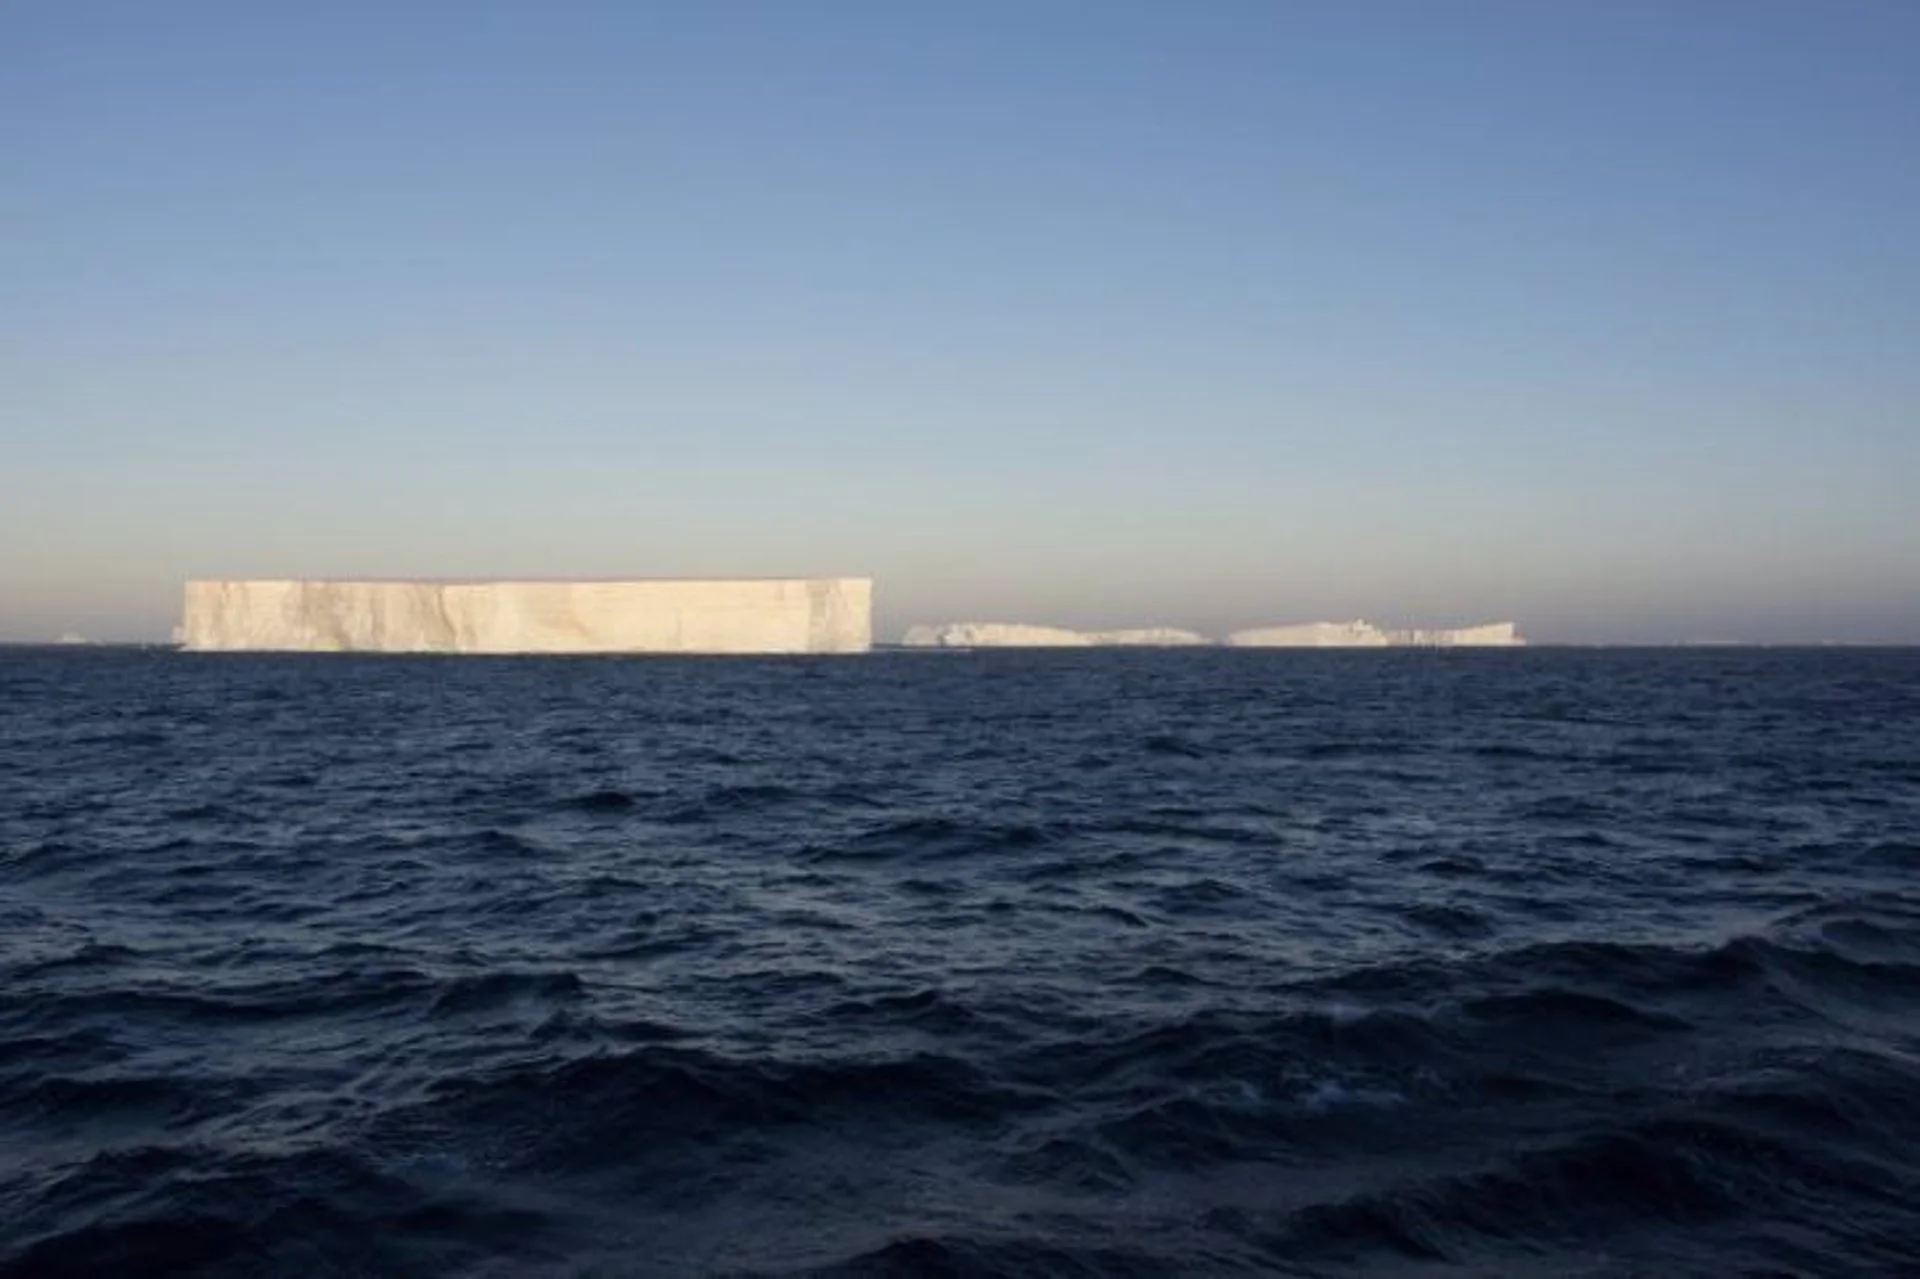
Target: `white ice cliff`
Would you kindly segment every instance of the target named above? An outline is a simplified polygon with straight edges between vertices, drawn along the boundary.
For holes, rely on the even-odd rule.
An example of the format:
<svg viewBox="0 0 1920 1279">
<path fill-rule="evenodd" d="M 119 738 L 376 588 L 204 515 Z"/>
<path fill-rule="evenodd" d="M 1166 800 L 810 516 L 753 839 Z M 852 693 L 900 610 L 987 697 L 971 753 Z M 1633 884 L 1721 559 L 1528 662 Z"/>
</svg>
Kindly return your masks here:
<svg viewBox="0 0 1920 1279">
<path fill-rule="evenodd" d="M 203 580 L 187 582 L 181 640 L 188 650 L 347 651 L 471 653 L 840 653 L 868 651 L 871 644 L 871 581 L 865 578 L 811 579 L 442 582 L 390 581 Z"/>
<path fill-rule="evenodd" d="M 1360 620 L 1344 623 L 1316 622 L 1249 629 L 1233 632 L 1224 642 L 1234 647 L 1335 648 L 1434 647 L 1511 647 L 1525 644 L 1510 621 L 1453 629 L 1384 629 Z M 955 648 L 1013 647 L 1190 646 L 1212 644 L 1208 638 L 1191 630 L 1163 627 L 1100 631 L 1082 631 L 1057 627 L 1010 623 L 973 622 L 911 626 L 901 641 L 905 646 Z"/>
<path fill-rule="evenodd" d="M 912 626 L 903 637 L 902 644 L 915 647 L 1085 647 L 1108 646 L 1189 646 L 1209 644 L 1208 638 L 1188 630 L 1159 627 L 1096 631 L 1082 631 L 1065 628 L 1009 623 L 969 622 Z"/>
<path fill-rule="evenodd" d="M 1315 622 L 1235 631 L 1226 638 L 1227 645 L 1242 647 L 1513 647 L 1525 644 L 1513 622 L 1499 622 L 1454 629 L 1412 629 L 1386 630 L 1361 620 L 1345 623 Z"/>
</svg>

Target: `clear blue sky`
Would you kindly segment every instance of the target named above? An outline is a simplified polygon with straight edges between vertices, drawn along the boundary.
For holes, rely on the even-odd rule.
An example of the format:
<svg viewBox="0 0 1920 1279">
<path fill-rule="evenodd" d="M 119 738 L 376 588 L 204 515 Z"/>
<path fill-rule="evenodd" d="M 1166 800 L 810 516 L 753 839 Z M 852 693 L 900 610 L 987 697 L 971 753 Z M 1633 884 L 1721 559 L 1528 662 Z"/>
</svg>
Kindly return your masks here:
<svg viewBox="0 0 1920 1279">
<path fill-rule="evenodd" d="M 166 636 L 187 575 L 875 575 L 881 630 L 955 618 L 1205 627 L 1358 616 L 1398 625 L 1513 617 L 1537 639 L 1920 639 L 1920 4 L 1728 0 L 869 2 L 488 3 L 15 0 L 0 6 L 0 638 Z"/>
</svg>

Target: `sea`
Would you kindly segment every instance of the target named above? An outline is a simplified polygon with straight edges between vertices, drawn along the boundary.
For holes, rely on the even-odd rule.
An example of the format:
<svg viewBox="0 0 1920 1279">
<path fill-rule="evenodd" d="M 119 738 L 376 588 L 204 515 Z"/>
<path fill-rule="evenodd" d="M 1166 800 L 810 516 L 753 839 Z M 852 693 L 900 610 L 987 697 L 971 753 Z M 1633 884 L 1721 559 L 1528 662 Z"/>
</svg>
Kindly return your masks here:
<svg viewBox="0 0 1920 1279">
<path fill-rule="evenodd" d="M 897 652 L 838 658 L 465 658 L 186 654 L 160 650 L 0 649 L 0 1275 L 709 1276 L 1920 1276 L 1920 650 L 1537 650 Z"/>
</svg>

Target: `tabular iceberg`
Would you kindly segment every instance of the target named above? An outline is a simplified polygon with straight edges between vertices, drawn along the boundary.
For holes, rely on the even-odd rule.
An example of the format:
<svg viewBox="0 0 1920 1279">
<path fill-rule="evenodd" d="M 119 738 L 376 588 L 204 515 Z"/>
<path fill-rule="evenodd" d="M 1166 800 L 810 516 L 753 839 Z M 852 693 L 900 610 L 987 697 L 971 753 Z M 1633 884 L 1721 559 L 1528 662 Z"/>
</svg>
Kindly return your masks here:
<svg viewBox="0 0 1920 1279">
<path fill-rule="evenodd" d="M 1464 647 L 1515 647 L 1525 645 L 1513 622 L 1499 622 L 1454 629 L 1434 628 L 1384 629 L 1362 620 L 1347 622 L 1313 622 L 1234 631 L 1224 642 L 1233 647 L 1309 648 Z M 1019 647 L 1042 648 L 1128 646 L 1192 646 L 1212 644 L 1206 636 L 1187 629 L 1163 627 L 1094 631 L 1015 623 L 972 622 L 911 626 L 901 641 L 908 647 L 963 648 Z"/>
<path fill-rule="evenodd" d="M 804 579 L 435 582 L 405 581 L 200 580 L 187 582 L 181 640 L 187 650 L 505 654 L 528 653 L 858 653 L 871 647 L 871 580 L 862 578 Z"/>
<path fill-rule="evenodd" d="M 1513 622 L 1496 622 L 1454 629 L 1383 629 L 1360 619 L 1346 623 L 1318 622 L 1249 629 L 1231 633 L 1225 643 L 1238 647 L 1338 647 L 1515 647 L 1525 645 Z"/>
<path fill-rule="evenodd" d="M 1318 622 L 1275 626 L 1235 631 L 1227 637 L 1226 644 L 1239 647 L 1385 647 L 1392 643 L 1385 632 L 1362 620 L 1349 623 Z"/>
<path fill-rule="evenodd" d="M 1192 631 L 1163 627 L 1141 628 L 1103 631 L 1082 631 L 1057 627 L 1010 623 L 973 622 L 913 626 L 903 635 L 902 644 L 912 647 L 971 648 L 978 647 L 1012 647 L 1035 648 L 1128 646 L 1145 647 L 1206 645 L 1211 641 Z"/>
</svg>

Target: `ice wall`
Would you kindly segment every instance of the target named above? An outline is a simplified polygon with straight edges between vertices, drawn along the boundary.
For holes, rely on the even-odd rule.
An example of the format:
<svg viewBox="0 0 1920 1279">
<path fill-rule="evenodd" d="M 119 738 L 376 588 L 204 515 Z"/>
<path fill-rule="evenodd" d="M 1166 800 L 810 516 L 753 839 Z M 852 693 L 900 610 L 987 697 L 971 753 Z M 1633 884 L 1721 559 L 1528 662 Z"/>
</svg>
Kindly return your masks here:
<svg viewBox="0 0 1920 1279">
<path fill-rule="evenodd" d="M 1512 622 L 1499 622 L 1454 629 L 1383 629 L 1362 619 L 1349 622 L 1312 622 L 1234 631 L 1224 642 L 1239 647 L 1324 648 L 1443 647 L 1507 647 L 1525 644 Z M 906 632 L 901 643 L 913 647 L 1012 647 L 1195 646 L 1213 643 L 1206 636 L 1184 628 L 1162 627 L 1093 631 L 1013 623 L 972 622 L 914 626 Z"/>
<path fill-rule="evenodd" d="M 1320 622 L 1250 629 L 1234 632 L 1226 638 L 1229 645 L 1244 647 L 1513 647 L 1525 645 L 1513 622 L 1498 622 L 1453 629 L 1435 628 L 1384 630 L 1360 619 L 1345 623 Z"/>
<path fill-rule="evenodd" d="M 1391 642 L 1387 634 L 1366 621 L 1357 620 L 1349 623 L 1318 622 L 1249 629 L 1233 632 L 1225 640 L 1229 645 L 1243 647 L 1385 647 Z"/>
<path fill-rule="evenodd" d="M 903 637 L 904 645 L 918 647 L 1086 647 L 1091 643 L 1086 636 L 1070 629 L 1015 623 L 972 622 L 947 624 L 938 626 L 920 625 L 910 628 Z"/>
<path fill-rule="evenodd" d="M 388 581 L 203 580 L 187 582 L 181 639 L 190 651 L 335 651 L 474 653 L 839 653 L 868 651 L 871 643 L 871 581 L 865 578 L 817 579 L 460 582 Z"/>
<path fill-rule="evenodd" d="M 1513 622 L 1497 622 L 1453 629 L 1415 629 L 1391 633 L 1395 644 L 1413 646 L 1450 647 L 1504 647 L 1523 646 L 1525 642 Z"/>
<path fill-rule="evenodd" d="M 1210 645 L 1213 641 L 1201 634 L 1190 630 L 1168 627 L 1147 627 L 1085 632 L 1091 643 L 1102 646 L 1169 647 Z"/>
<path fill-rule="evenodd" d="M 1100 631 L 1079 631 L 1065 628 L 1009 623 L 972 622 L 913 626 L 905 633 L 902 643 L 914 647 L 1032 647 L 1157 646 L 1184 646 L 1210 643 L 1206 638 L 1192 631 L 1161 627 Z"/>
</svg>

